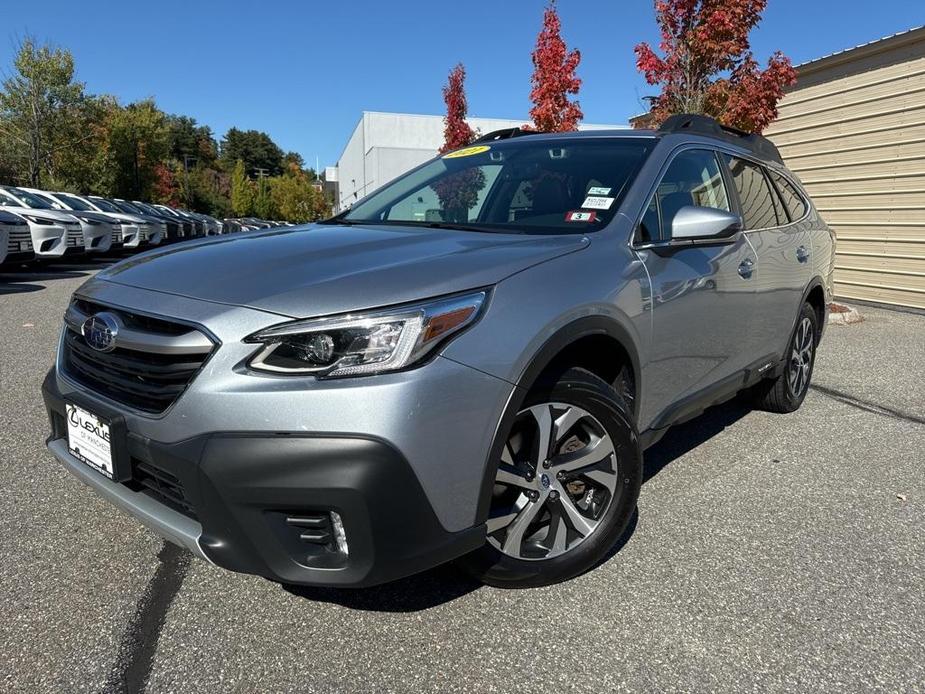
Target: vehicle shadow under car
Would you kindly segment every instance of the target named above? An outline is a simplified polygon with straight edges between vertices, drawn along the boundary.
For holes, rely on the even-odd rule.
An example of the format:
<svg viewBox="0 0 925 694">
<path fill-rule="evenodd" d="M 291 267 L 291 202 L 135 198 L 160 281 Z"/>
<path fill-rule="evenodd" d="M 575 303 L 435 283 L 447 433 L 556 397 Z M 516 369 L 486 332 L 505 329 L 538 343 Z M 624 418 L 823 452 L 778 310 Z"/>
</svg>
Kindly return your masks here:
<svg viewBox="0 0 925 694">
<path fill-rule="evenodd" d="M 413 576 L 386 584 L 365 589 L 327 588 L 283 584 L 281 588 L 294 595 L 308 600 L 336 604 L 349 609 L 379 612 L 416 612 L 432 608 L 455 600 L 483 587 L 482 583 L 471 578 L 461 569 L 450 563 Z M 672 462 L 704 443 L 751 412 L 753 408 L 748 394 L 742 394 L 728 402 L 708 409 L 697 418 L 671 428 L 659 442 L 647 450 L 644 457 L 643 484 L 647 483 Z M 630 540 L 636 529 L 638 518 L 637 508 L 624 532 L 605 557 L 591 571 L 610 561 Z"/>
<path fill-rule="evenodd" d="M 123 255 L 109 254 L 100 256 L 65 258 L 20 264 L 5 264 L 0 267 L 0 295 L 33 292 L 43 290 L 44 286 L 34 283 L 87 277 L 92 273 L 106 268 L 122 259 Z"/>
</svg>

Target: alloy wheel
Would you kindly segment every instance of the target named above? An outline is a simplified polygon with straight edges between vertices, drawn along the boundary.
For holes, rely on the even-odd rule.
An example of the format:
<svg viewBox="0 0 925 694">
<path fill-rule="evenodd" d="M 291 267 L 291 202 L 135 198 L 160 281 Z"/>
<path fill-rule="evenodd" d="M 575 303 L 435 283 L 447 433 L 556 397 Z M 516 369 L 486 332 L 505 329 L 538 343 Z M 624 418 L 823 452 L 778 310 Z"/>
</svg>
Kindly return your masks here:
<svg viewBox="0 0 925 694">
<path fill-rule="evenodd" d="M 792 396 L 798 398 L 802 395 L 809 382 L 813 358 L 813 352 L 815 345 L 814 332 L 811 320 L 807 317 L 803 317 L 799 325 L 794 338 L 788 371 L 788 382 Z"/>
<path fill-rule="evenodd" d="M 496 477 L 491 512 L 487 523 L 488 541 L 504 554 L 522 560 L 546 560 L 571 551 L 594 533 L 614 500 L 619 472 L 613 443 L 602 424 L 586 410 L 566 403 L 550 402 L 527 407 L 519 413 L 503 452 Z"/>
</svg>

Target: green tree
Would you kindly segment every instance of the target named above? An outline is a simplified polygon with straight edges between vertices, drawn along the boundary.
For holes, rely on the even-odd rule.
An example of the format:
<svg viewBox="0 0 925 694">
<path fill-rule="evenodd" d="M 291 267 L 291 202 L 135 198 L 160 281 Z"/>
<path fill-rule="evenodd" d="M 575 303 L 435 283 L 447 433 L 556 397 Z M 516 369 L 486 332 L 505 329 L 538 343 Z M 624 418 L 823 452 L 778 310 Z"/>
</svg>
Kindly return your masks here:
<svg viewBox="0 0 925 694">
<path fill-rule="evenodd" d="M 238 217 L 250 216 L 254 214 L 255 198 L 255 191 L 253 183 L 247 176 L 243 160 L 238 160 L 235 165 L 231 177 L 230 203 L 232 214 Z"/>
<path fill-rule="evenodd" d="M 71 145 L 57 147 L 48 163 L 47 174 L 60 189 L 72 190 L 82 193 L 97 193 L 106 195 L 110 193 L 107 160 L 110 119 L 119 107 L 114 98 L 107 96 L 87 96 L 69 118 L 63 119 L 55 138 Z"/>
<path fill-rule="evenodd" d="M 279 215 L 277 207 L 271 193 L 270 181 L 265 177 L 261 177 L 257 182 L 254 206 L 254 211 L 257 217 L 269 220 L 277 219 Z"/>
<path fill-rule="evenodd" d="M 291 166 L 286 174 L 269 180 L 273 196 L 279 216 L 289 222 L 310 222 L 327 216 L 326 210 L 327 206 L 322 193 L 313 183 L 308 174 L 295 166 Z"/>
<path fill-rule="evenodd" d="M 74 80 L 74 59 L 69 51 L 47 45 L 38 46 L 33 38 L 27 37 L 20 43 L 14 63 L 14 73 L 3 82 L 3 88 L 0 92 L 0 135 L 11 141 L 14 149 L 11 161 L 23 164 L 23 176 L 32 186 L 40 187 L 42 175 L 57 149 L 73 146 L 74 141 L 60 138 L 59 134 L 83 98 L 84 84 Z"/>
<path fill-rule="evenodd" d="M 248 175 L 255 176 L 258 169 L 263 171 L 264 175 L 275 176 L 282 174 L 284 170 L 284 153 L 266 133 L 254 130 L 243 131 L 232 127 L 226 134 L 221 143 L 221 159 L 227 169 L 231 169 L 239 159 L 243 161 Z"/>
<path fill-rule="evenodd" d="M 197 125 L 195 118 L 181 115 L 166 115 L 168 131 L 168 156 L 183 164 L 187 168 L 194 163 L 207 166 L 213 166 L 218 158 L 218 146 L 209 127 Z"/>
<path fill-rule="evenodd" d="M 158 178 L 157 165 L 165 160 L 168 152 L 168 129 L 165 114 L 157 108 L 152 99 L 146 99 L 115 110 L 111 114 L 108 131 L 107 165 L 108 171 L 107 184 L 114 196 L 132 199 L 150 199 L 153 185 Z"/>
</svg>

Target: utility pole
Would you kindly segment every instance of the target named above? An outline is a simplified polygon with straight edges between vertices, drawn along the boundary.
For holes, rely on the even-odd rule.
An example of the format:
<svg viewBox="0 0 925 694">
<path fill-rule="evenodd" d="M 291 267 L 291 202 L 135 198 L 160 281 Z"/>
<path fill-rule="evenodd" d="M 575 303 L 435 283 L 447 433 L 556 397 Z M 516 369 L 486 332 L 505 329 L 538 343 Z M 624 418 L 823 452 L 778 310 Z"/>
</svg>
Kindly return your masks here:
<svg viewBox="0 0 925 694">
<path fill-rule="evenodd" d="M 257 177 L 261 179 L 267 177 L 269 174 L 269 170 L 265 168 L 254 167 L 254 172 Z"/>
<path fill-rule="evenodd" d="M 184 153 L 183 157 L 185 174 L 185 180 L 184 191 L 186 200 L 185 200 L 187 208 L 191 208 L 191 193 L 189 179 L 189 162 L 198 160 L 196 159 L 198 158 Z"/>
</svg>

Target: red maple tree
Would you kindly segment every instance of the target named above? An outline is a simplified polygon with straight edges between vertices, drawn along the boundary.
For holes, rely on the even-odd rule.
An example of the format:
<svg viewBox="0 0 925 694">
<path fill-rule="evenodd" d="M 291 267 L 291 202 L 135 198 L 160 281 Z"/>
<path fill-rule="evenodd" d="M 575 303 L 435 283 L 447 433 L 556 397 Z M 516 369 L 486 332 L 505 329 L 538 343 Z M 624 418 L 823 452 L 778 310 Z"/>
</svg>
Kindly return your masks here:
<svg viewBox="0 0 925 694">
<path fill-rule="evenodd" d="M 574 74 L 582 57 L 578 49 L 569 52 L 561 36 L 561 22 L 553 0 L 544 11 L 543 27 L 537 38 L 537 43 L 532 55 L 534 70 L 530 98 L 534 105 L 529 112 L 536 130 L 547 132 L 575 131 L 583 115 L 579 103 L 569 99 L 569 95 L 577 95 L 583 81 Z"/>
<path fill-rule="evenodd" d="M 478 203 L 478 195 L 485 183 L 483 170 L 475 165 L 462 169 L 457 173 L 445 177 L 434 183 L 433 187 L 440 200 L 442 221 L 467 222 L 469 211 Z M 450 71 L 447 83 L 443 88 L 443 97 L 446 107 L 446 114 L 444 118 L 444 144 L 439 150 L 441 154 L 467 146 L 475 139 L 476 133 L 466 121 L 468 106 L 465 90 L 465 67 L 460 63 Z"/>
<path fill-rule="evenodd" d="M 661 86 L 661 93 L 652 99 L 651 120 L 657 125 L 670 115 L 678 113 L 695 113 L 709 115 L 726 125 L 750 132 L 761 133 L 777 116 L 777 105 L 786 87 L 796 83 L 796 74 L 789 59 L 780 52 L 774 53 L 762 71 L 750 50 L 749 34 L 761 19 L 767 0 L 656 0 L 655 9 L 661 33 L 660 57 L 647 42 L 636 45 L 637 66 L 650 85 Z"/>
<path fill-rule="evenodd" d="M 444 118 L 444 145 L 440 148 L 440 153 L 444 153 L 467 146 L 474 139 L 475 133 L 466 120 L 468 110 L 468 106 L 464 83 L 465 83 L 466 73 L 464 66 L 460 63 L 455 66 L 449 74 L 447 83 L 443 88 L 443 98 L 446 105 L 446 114 Z"/>
<path fill-rule="evenodd" d="M 155 178 L 153 185 L 153 196 L 159 202 L 171 206 L 179 206 L 180 202 L 180 189 L 173 172 L 165 163 L 158 163 L 154 168 Z"/>
</svg>

